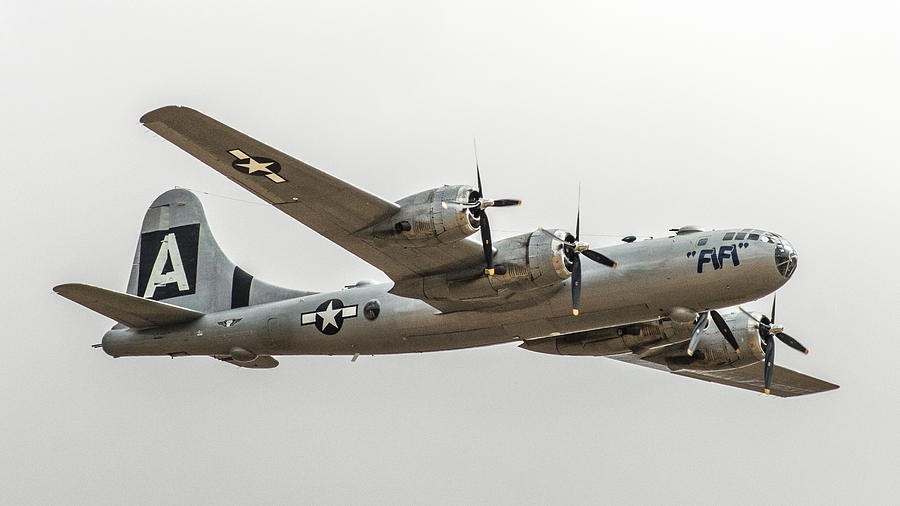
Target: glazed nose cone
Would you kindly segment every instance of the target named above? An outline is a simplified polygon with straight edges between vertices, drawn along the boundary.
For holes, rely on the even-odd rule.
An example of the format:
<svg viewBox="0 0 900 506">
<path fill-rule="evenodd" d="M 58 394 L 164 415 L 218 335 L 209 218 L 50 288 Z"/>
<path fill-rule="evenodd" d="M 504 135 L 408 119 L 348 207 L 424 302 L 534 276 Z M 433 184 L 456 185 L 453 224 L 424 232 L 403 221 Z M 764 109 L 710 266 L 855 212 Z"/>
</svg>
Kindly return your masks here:
<svg viewBox="0 0 900 506">
<path fill-rule="evenodd" d="M 783 238 L 780 238 L 775 249 L 775 263 L 779 273 L 786 278 L 790 278 L 796 269 L 797 263 L 797 254 L 790 242 Z"/>
</svg>

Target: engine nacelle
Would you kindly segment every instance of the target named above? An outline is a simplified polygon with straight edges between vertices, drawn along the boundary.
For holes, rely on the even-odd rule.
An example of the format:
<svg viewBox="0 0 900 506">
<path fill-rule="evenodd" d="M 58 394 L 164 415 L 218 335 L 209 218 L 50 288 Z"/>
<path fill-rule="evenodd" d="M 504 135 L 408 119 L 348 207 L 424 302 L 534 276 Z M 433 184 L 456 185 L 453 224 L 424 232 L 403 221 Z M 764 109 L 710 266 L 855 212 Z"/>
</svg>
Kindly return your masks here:
<svg viewBox="0 0 900 506">
<path fill-rule="evenodd" d="M 471 300 L 497 297 L 501 290 L 524 291 L 550 286 L 571 277 L 572 260 L 567 257 L 562 240 L 567 237 L 571 240 L 571 235 L 563 231 L 551 231 L 555 238 L 541 231 L 536 231 L 498 241 L 494 245 L 497 251 L 494 260 L 496 271 L 495 276 L 484 276 L 481 267 L 468 272 L 441 274 L 427 277 L 422 280 L 422 290 L 426 298 L 437 300 Z M 410 287 L 402 287 L 403 292 L 416 289 Z"/>
<path fill-rule="evenodd" d="M 673 371 L 688 370 L 718 370 L 739 368 L 765 359 L 757 323 L 742 312 L 721 313 L 735 337 L 741 352 L 737 355 L 713 323 L 702 331 L 700 342 L 692 357 L 686 351 L 693 325 L 667 320 L 607 328 L 556 337 L 526 341 L 520 346 L 530 351 L 561 355 L 602 356 L 633 352 L 637 349 L 649 350 L 647 360 L 666 365 Z M 664 348 L 661 353 L 653 352 L 654 348 Z"/>
<path fill-rule="evenodd" d="M 740 355 L 730 346 L 718 329 L 710 320 L 706 329 L 702 331 L 699 343 L 693 355 L 689 357 L 685 354 L 667 358 L 667 365 L 672 370 L 712 370 L 731 369 L 751 364 L 763 360 L 765 356 L 757 323 L 742 312 L 735 312 L 722 315 L 733 334 L 741 351 Z"/>
<path fill-rule="evenodd" d="M 465 185 L 445 186 L 421 192 L 404 198 L 397 202 L 401 208 L 396 214 L 374 226 L 372 232 L 376 238 L 400 242 L 406 247 L 415 247 L 432 246 L 458 241 L 471 235 L 479 230 L 480 220 L 474 216 L 472 210 L 465 204 L 477 201 L 480 195 L 476 189 Z"/>
<path fill-rule="evenodd" d="M 669 321 L 658 321 L 614 327 L 605 328 L 551 338 L 536 339 L 524 342 L 519 346 L 530 351 L 559 355 L 584 356 L 604 356 L 628 353 L 637 348 L 654 348 L 685 340 L 689 335 L 689 330 L 686 334 L 679 324 Z"/>
<path fill-rule="evenodd" d="M 572 270 L 572 259 L 567 256 L 563 244 L 564 239 L 574 241 L 574 237 L 562 230 L 549 230 L 554 237 L 538 230 L 531 233 L 498 242 L 495 264 L 505 267 L 505 273 L 490 278 L 491 283 L 498 289 L 519 285 L 523 288 L 536 288 L 548 286 L 570 277 Z"/>
</svg>

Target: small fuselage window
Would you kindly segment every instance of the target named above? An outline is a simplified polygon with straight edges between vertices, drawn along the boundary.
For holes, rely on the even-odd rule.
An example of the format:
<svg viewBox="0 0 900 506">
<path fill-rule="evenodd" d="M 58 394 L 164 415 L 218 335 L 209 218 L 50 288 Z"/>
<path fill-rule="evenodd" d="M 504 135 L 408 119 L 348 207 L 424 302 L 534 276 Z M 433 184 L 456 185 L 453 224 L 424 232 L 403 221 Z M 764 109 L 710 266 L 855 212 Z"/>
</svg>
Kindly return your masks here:
<svg viewBox="0 0 900 506">
<path fill-rule="evenodd" d="M 707 244 L 708 240 L 708 238 L 702 238 L 698 240 L 697 245 L 698 246 L 702 246 Z"/>
</svg>

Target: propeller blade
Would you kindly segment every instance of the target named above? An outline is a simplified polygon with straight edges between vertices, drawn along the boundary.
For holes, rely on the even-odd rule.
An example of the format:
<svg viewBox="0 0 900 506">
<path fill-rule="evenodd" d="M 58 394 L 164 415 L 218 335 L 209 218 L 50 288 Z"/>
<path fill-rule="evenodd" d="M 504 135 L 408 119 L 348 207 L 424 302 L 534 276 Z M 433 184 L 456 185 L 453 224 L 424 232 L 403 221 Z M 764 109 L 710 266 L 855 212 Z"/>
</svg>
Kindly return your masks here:
<svg viewBox="0 0 900 506">
<path fill-rule="evenodd" d="M 480 228 L 486 266 L 486 272 L 488 276 L 493 276 L 495 272 L 494 269 L 492 244 L 490 228 L 487 214 L 483 210 L 480 214 Z"/>
<path fill-rule="evenodd" d="M 487 207 L 504 207 L 521 205 L 522 201 L 521 200 L 507 199 L 503 199 L 492 201 L 481 199 L 474 202 L 452 201 L 442 201 L 441 203 L 442 207 L 446 209 L 448 204 L 456 204 L 468 209 L 475 209 L 482 210 Z"/>
<path fill-rule="evenodd" d="M 726 340 L 732 347 L 736 353 L 740 353 L 740 349 L 736 340 L 732 332 L 721 315 L 716 311 L 710 311 L 713 321 Z"/>
<path fill-rule="evenodd" d="M 690 342 L 686 353 L 691 357 L 699 343 L 701 332 L 705 327 L 707 323 L 709 312 L 704 312 L 699 315 L 697 323 L 696 323 L 692 332 Z"/>
<path fill-rule="evenodd" d="M 493 207 L 499 207 L 514 206 L 521 205 L 522 201 L 514 199 L 499 199 L 493 201 Z"/>
<path fill-rule="evenodd" d="M 590 259 L 596 262 L 609 267 L 613 268 L 617 268 L 617 263 L 600 253 L 590 250 L 585 250 L 580 252 Z"/>
<path fill-rule="evenodd" d="M 752 314 L 746 310 L 739 306 L 737 308 L 753 320 L 759 324 L 767 328 L 769 327 L 769 326 L 765 324 L 758 319 Z"/>
<path fill-rule="evenodd" d="M 581 287 L 581 264 L 579 255 L 575 255 L 573 260 L 572 277 L 572 300 L 573 304 L 572 313 L 577 316 L 579 314 L 579 310 Z"/>
<path fill-rule="evenodd" d="M 580 239 L 580 191 L 579 194 L 579 208 L 577 212 L 576 223 L 575 237 L 575 241 L 578 242 Z"/>
<path fill-rule="evenodd" d="M 780 332 L 774 335 L 784 343 L 792 348 L 805 354 L 808 354 L 808 349 L 791 336 L 783 332 Z"/>
<path fill-rule="evenodd" d="M 547 235 L 553 239 L 561 242 L 565 245 L 575 249 L 576 245 L 576 244 L 565 241 L 547 230 L 542 228 L 537 229 L 543 233 Z"/>
<path fill-rule="evenodd" d="M 484 194 L 482 188 L 482 183 L 480 175 L 480 169 L 478 165 L 477 156 L 477 151 L 476 153 L 476 172 L 477 176 L 478 190 L 479 194 L 483 197 Z"/>
<path fill-rule="evenodd" d="M 775 313 L 776 299 L 776 295 L 777 294 L 773 293 L 773 300 L 770 320 L 772 325 L 776 324 L 775 323 Z"/>
<path fill-rule="evenodd" d="M 765 385 L 764 392 L 766 394 L 770 394 L 771 381 L 774 367 L 775 344 L 772 336 L 768 335 L 766 339 L 765 363 L 764 376 Z"/>
<path fill-rule="evenodd" d="M 480 209 L 481 200 L 473 202 L 455 201 L 442 201 L 441 206 L 446 209 L 448 204 L 455 204 L 460 205 L 468 209 Z"/>
</svg>

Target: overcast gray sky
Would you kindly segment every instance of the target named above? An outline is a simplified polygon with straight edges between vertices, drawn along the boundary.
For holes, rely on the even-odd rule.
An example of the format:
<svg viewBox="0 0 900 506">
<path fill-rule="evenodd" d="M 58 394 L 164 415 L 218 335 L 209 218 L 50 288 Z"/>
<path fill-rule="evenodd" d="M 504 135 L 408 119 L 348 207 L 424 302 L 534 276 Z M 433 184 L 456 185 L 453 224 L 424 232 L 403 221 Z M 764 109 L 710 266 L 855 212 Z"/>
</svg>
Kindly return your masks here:
<svg viewBox="0 0 900 506">
<path fill-rule="evenodd" d="M 900 411 L 896 205 L 900 156 L 900 21 L 896 2 L 483 2 L 214 2 L 0 2 L 0 146 L 6 167 L 0 209 L 4 362 L 0 369 L 0 503 L 331 503 L 541 504 L 556 503 L 885 503 L 897 501 Z M 111 358 L 92 348 L 112 322 L 51 293 L 52 285 L 81 281 L 123 291 L 143 214 L 156 195 L 176 185 L 239 200 L 201 194 L 213 231 L 229 256 L 260 279 L 295 288 L 329 291 L 364 278 L 387 280 L 383 274 L 250 195 L 137 123 L 142 113 L 166 104 L 188 105 L 391 201 L 438 184 L 474 184 L 472 138 L 477 135 L 484 184 L 494 196 L 523 198 L 525 205 L 491 215 L 498 237 L 543 227 L 573 227 L 578 180 L 583 183 L 582 229 L 596 245 L 627 235 L 653 236 L 680 225 L 763 228 L 786 235 L 799 251 L 799 271 L 779 293 L 779 319 L 812 351 L 807 357 L 780 347 L 779 363 L 842 385 L 836 392 L 794 399 L 769 398 L 599 358 L 568 358 L 529 353 L 512 345 L 424 355 L 363 357 L 283 357 L 277 370 L 247 371 L 206 358 Z M 748 306 L 767 309 L 769 297 Z"/>
</svg>

